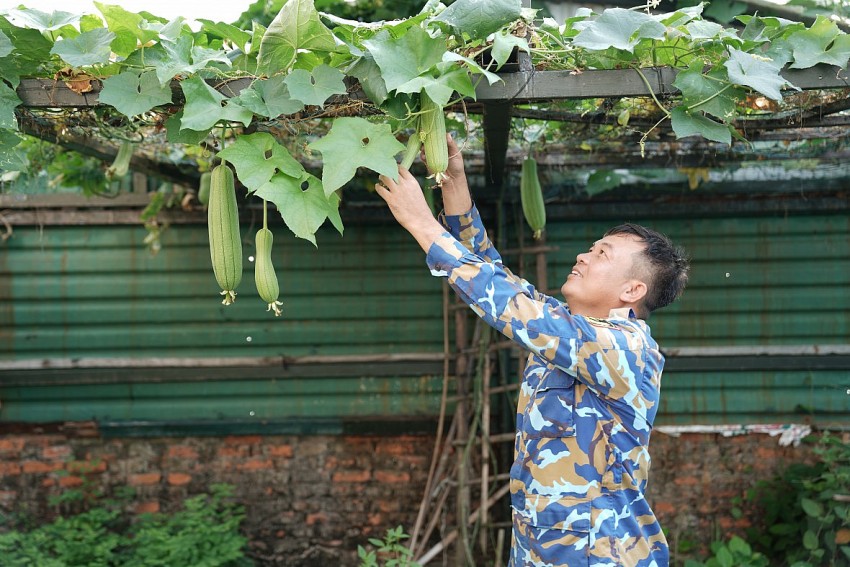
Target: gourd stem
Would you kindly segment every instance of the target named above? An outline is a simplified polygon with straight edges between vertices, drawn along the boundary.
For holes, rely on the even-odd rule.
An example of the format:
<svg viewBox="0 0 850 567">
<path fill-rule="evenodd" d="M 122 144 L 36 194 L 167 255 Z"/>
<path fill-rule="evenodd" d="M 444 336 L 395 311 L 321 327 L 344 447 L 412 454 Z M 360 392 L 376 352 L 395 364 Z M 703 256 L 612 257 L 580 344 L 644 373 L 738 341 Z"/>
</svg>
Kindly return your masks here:
<svg viewBox="0 0 850 567">
<path fill-rule="evenodd" d="M 267 200 L 263 198 L 263 227 L 264 229 L 268 229 L 267 222 Z"/>
</svg>

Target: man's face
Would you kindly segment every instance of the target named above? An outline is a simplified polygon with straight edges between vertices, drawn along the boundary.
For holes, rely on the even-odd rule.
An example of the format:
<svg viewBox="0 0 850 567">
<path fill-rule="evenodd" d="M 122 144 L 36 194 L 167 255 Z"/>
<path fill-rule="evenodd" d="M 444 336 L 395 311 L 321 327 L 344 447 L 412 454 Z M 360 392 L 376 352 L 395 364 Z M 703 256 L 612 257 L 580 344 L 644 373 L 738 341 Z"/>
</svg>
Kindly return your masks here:
<svg viewBox="0 0 850 567">
<path fill-rule="evenodd" d="M 594 243 L 590 250 L 577 256 L 576 263 L 561 288 L 562 293 L 573 314 L 604 318 L 608 316 L 611 309 L 625 306 L 624 292 L 635 279 L 641 279 L 640 271 L 634 269 L 636 257 L 646 246 L 637 236 L 626 234 L 606 236 Z"/>
</svg>

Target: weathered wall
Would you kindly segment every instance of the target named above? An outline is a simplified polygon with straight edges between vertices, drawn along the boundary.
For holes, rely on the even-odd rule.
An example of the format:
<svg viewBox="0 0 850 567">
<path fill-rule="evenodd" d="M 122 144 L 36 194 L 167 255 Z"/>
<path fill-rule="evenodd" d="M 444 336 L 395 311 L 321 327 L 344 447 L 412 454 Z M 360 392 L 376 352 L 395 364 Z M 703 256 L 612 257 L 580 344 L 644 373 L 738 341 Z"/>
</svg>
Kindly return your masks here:
<svg viewBox="0 0 850 567">
<path fill-rule="evenodd" d="M 83 425 L 50 432 L 7 433 L 0 435 L 0 511 L 4 516 L 14 512 L 46 518 L 56 511 L 47 504 L 49 496 L 82 485 L 82 470 L 93 470 L 89 477 L 104 487 L 132 486 L 138 493 L 132 505 L 138 512 L 168 510 L 187 496 L 206 490 L 213 483 L 226 482 L 236 486 L 237 496 L 247 509 L 246 530 L 251 536 L 251 553 L 261 565 L 311 566 L 328 565 L 357 565 L 355 548 L 400 523 L 409 531 L 414 523 L 428 471 L 434 438 L 429 436 L 256 436 L 102 439 L 92 427 Z M 651 443 L 653 462 L 649 496 L 675 550 L 682 541 L 706 546 L 713 539 L 745 529 L 749 520 L 732 518 L 733 502 L 758 480 L 769 477 L 792 462 L 812 459 L 807 446 L 781 447 L 776 438 L 761 433 L 726 438 L 718 434 L 691 433 L 675 437 L 656 432 Z"/>
</svg>

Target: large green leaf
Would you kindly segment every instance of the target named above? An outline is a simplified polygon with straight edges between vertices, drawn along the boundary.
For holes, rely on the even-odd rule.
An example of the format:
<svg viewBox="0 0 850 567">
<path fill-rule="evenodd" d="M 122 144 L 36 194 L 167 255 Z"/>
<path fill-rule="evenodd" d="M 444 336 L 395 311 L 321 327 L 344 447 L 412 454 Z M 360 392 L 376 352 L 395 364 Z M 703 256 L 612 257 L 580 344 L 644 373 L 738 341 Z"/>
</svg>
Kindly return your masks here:
<svg viewBox="0 0 850 567">
<path fill-rule="evenodd" d="M 158 31 L 148 28 L 145 18 L 138 14 L 130 12 L 119 6 L 106 4 L 95 1 L 94 3 L 105 19 L 109 30 L 116 34 L 116 38 L 112 43 L 112 50 L 119 56 L 126 57 L 135 50 L 140 43 L 145 44 L 158 38 Z"/>
<path fill-rule="evenodd" d="M 424 90 L 434 102 L 442 106 L 446 106 L 454 92 L 458 92 L 464 96 L 475 98 L 475 90 L 470 79 L 469 74 L 465 69 L 450 63 L 445 64 L 441 63 L 439 67 L 444 67 L 446 71 L 436 77 L 426 74 L 405 83 L 397 88 L 397 92 L 412 93 L 417 93 Z"/>
<path fill-rule="evenodd" d="M 646 13 L 619 8 L 609 8 L 593 21 L 578 22 L 575 27 L 582 30 L 573 40 L 573 44 L 577 46 L 592 50 L 604 50 L 612 47 L 632 52 L 641 39 L 647 38 L 656 39 L 663 39 L 666 27 Z"/>
<path fill-rule="evenodd" d="M 18 96 L 15 90 L 9 87 L 2 81 L 0 81 L 0 129 L 17 130 L 17 121 L 13 110 L 22 102 Z"/>
<path fill-rule="evenodd" d="M 364 45 L 368 50 L 381 70 L 386 89 L 390 91 L 422 74 L 433 66 L 442 61 L 443 55 L 447 50 L 445 37 L 440 36 L 432 37 L 422 28 L 415 27 L 409 29 L 407 33 L 397 38 L 393 38 L 387 30 L 381 30 L 374 38 L 364 41 Z"/>
<path fill-rule="evenodd" d="M 314 176 L 305 172 L 301 178 L 295 178 L 279 173 L 275 175 L 266 183 L 256 190 L 255 195 L 274 203 L 288 228 L 298 237 L 307 240 L 316 245 L 315 233 L 328 217 L 331 207 L 320 180 Z"/>
<path fill-rule="evenodd" d="M 11 40 L 0 30 L 0 58 L 4 58 L 10 54 L 14 50 L 14 46 Z"/>
<path fill-rule="evenodd" d="M 730 58 L 724 64 L 728 72 L 729 80 L 736 84 L 748 86 L 770 98 L 777 100 L 783 99 L 779 89 L 785 85 L 797 89 L 780 75 L 782 65 L 771 59 L 764 57 L 747 53 L 730 47 Z"/>
<path fill-rule="evenodd" d="M 235 102 L 258 115 L 270 118 L 296 113 L 303 109 L 304 105 L 301 101 L 292 98 L 284 81 L 285 75 L 278 75 L 267 79 L 259 79 L 255 81 L 247 88 L 241 91 Z"/>
<path fill-rule="evenodd" d="M 8 11 L 8 16 L 12 18 L 18 25 L 35 29 L 41 32 L 56 30 L 70 24 L 75 24 L 79 21 L 80 16 L 69 12 L 59 11 L 45 12 L 35 9 L 22 8 L 24 9 L 14 9 Z"/>
<path fill-rule="evenodd" d="M 158 106 L 172 103 L 172 92 L 169 85 L 161 85 L 154 70 L 150 70 L 140 73 L 126 71 L 103 80 L 103 87 L 99 97 L 100 102 L 115 107 L 118 111 L 127 116 L 136 116 Z"/>
<path fill-rule="evenodd" d="M 522 4 L 520 0 L 457 0 L 437 15 L 434 19 L 452 26 L 456 31 L 467 35 L 473 39 L 484 39 L 490 34 L 521 17 Z"/>
<path fill-rule="evenodd" d="M 258 58 L 258 72 L 270 75 L 290 68 L 295 63 L 299 49 L 328 52 L 333 51 L 337 45 L 332 32 L 321 22 L 312 0 L 288 0 L 267 29 L 261 41 Z"/>
<path fill-rule="evenodd" d="M 220 120 L 239 122 L 248 127 L 253 117 L 253 113 L 231 100 L 225 101 L 225 97 L 208 85 L 199 76 L 194 76 L 181 82 L 181 87 L 184 93 L 186 101 L 181 122 L 181 129 L 186 128 L 197 131 L 204 131 L 212 127 Z"/>
<path fill-rule="evenodd" d="M 277 171 L 296 179 L 303 177 L 304 169 L 299 162 L 295 160 L 285 148 L 277 142 L 271 134 L 261 132 L 241 136 L 232 144 L 217 154 L 220 158 L 228 161 L 235 167 L 238 178 L 250 191 L 255 191 L 270 180 Z"/>
<path fill-rule="evenodd" d="M 671 113 L 671 124 L 677 139 L 695 135 L 699 135 L 707 139 L 727 144 L 731 144 L 731 132 L 729 126 L 715 122 L 706 117 L 698 111 L 690 113 L 681 107 L 675 107 Z"/>
<path fill-rule="evenodd" d="M 211 49 L 194 45 L 193 36 L 180 36 L 174 41 L 161 40 L 161 50 L 153 49 L 146 56 L 147 65 L 155 64 L 157 76 L 163 85 L 169 84 L 176 75 L 189 75 L 198 71 L 213 63 L 221 63 L 228 67 L 232 64 L 223 50 Z"/>
<path fill-rule="evenodd" d="M 321 152 L 324 164 L 322 177 L 325 193 L 329 195 L 341 187 L 354 176 L 358 167 L 365 167 L 394 179 L 398 178 L 398 167 L 394 156 L 404 149 L 404 145 L 394 137 L 389 124 L 374 124 L 360 117 L 343 117 L 335 120 L 329 133 L 325 136 L 309 145 L 309 149 Z"/>
<path fill-rule="evenodd" d="M 315 105 L 323 107 L 324 103 L 334 94 L 346 94 L 346 88 L 343 81 L 344 75 L 338 69 L 325 65 L 320 65 L 312 70 L 312 72 L 302 69 L 295 69 L 288 74 L 284 81 L 289 91 L 290 96 L 308 105 Z"/>
<path fill-rule="evenodd" d="M 72 66 L 79 67 L 90 65 L 104 64 L 109 62 L 111 51 L 111 42 L 116 38 L 115 34 L 104 28 L 100 28 L 80 34 L 77 38 L 59 40 L 53 46 L 51 53 L 58 55 L 66 62 Z"/>
<path fill-rule="evenodd" d="M 850 35 L 841 32 L 835 23 L 819 15 L 809 30 L 796 32 L 788 37 L 787 41 L 792 47 L 794 60 L 790 68 L 807 68 L 820 63 L 835 65 L 843 69 L 850 59 Z"/>
<path fill-rule="evenodd" d="M 702 61 L 696 60 L 688 70 L 679 72 L 673 84 L 677 88 L 682 92 L 682 103 L 690 110 L 699 110 L 716 117 L 726 122 L 735 118 L 738 100 L 744 96 L 742 90 L 734 87 L 728 83 L 725 69 L 714 69 L 707 76 L 702 73 Z"/>
<path fill-rule="evenodd" d="M 0 170 L 5 171 L 26 171 L 28 164 L 26 152 L 17 147 L 23 139 L 12 131 L 0 129 Z"/>
<path fill-rule="evenodd" d="M 347 74 L 357 78 L 364 92 L 371 101 L 378 106 L 382 105 L 388 96 L 388 91 L 382 75 L 381 70 L 370 53 L 366 52 L 347 70 Z"/>
<path fill-rule="evenodd" d="M 203 24 L 203 32 L 230 42 L 245 53 L 247 53 L 247 45 L 252 39 L 252 34 L 237 27 L 230 24 L 204 19 L 198 19 L 197 21 Z"/>
</svg>

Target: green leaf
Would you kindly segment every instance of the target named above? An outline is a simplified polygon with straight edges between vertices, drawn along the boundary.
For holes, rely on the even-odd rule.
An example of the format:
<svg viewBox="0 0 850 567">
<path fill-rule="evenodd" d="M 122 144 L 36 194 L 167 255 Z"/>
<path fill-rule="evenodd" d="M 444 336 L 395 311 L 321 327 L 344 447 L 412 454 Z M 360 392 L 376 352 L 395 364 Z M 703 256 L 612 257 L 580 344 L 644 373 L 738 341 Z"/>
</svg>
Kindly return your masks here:
<svg viewBox="0 0 850 567">
<path fill-rule="evenodd" d="M 14 50 L 14 46 L 11 40 L 0 30 L 0 58 L 4 58 L 10 54 Z"/>
<path fill-rule="evenodd" d="M 723 24 L 729 23 L 737 16 L 743 13 L 747 10 L 747 3 L 739 2 L 732 0 L 715 0 L 709 4 L 705 11 L 705 16 Z"/>
<path fill-rule="evenodd" d="M 373 38 L 363 42 L 382 71 L 383 77 L 387 90 L 391 91 L 421 74 L 443 60 L 443 54 L 447 51 L 445 38 L 441 36 L 433 38 L 423 29 L 415 27 L 399 38 L 393 38 L 387 30 L 382 30 Z"/>
<path fill-rule="evenodd" d="M 288 88 L 290 96 L 308 105 L 316 105 L 322 107 L 327 100 L 335 94 L 346 94 L 346 88 L 343 81 L 344 74 L 331 66 L 321 65 L 312 70 L 312 73 L 303 69 L 296 69 L 289 73 L 284 80 Z"/>
<path fill-rule="evenodd" d="M 785 85 L 795 89 L 799 90 L 779 74 L 782 66 L 771 59 L 764 57 L 747 53 L 730 47 L 730 59 L 724 63 L 729 75 L 729 80 L 736 84 L 748 86 L 774 100 L 782 100 L 782 95 L 779 89 Z"/>
<path fill-rule="evenodd" d="M 506 25 L 520 18 L 522 9 L 521 0 L 457 0 L 437 15 L 433 20 L 445 23 L 453 27 L 456 31 L 467 35 L 473 39 L 482 39 Z"/>
<path fill-rule="evenodd" d="M 816 518 L 820 518 L 823 514 L 823 508 L 820 503 L 811 499 L 807 498 L 801 498 L 801 506 L 804 512 L 809 516 Z"/>
<path fill-rule="evenodd" d="M 314 176 L 305 172 L 301 178 L 295 178 L 282 174 L 276 174 L 266 183 L 256 190 L 255 195 L 274 203 L 288 228 L 298 237 L 307 240 L 316 245 L 315 233 L 328 216 L 329 204 L 320 180 Z"/>
<path fill-rule="evenodd" d="M 230 24 L 203 19 L 196 20 L 203 25 L 202 31 L 207 34 L 228 41 L 237 47 L 245 53 L 247 53 L 247 45 L 252 39 L 252 34 Z"/>
<path fill-rule="evenodd" d="M 328 218 L 341 236 L 344 232 L 344 228 L 342 220 L 339 213 L 339 207 L 341 199 L 338 191 L 331 194 L 328 199 Z"/>
<path fill-rule="evenodd" d="M 154 70 L 150 70 L 142 73 L 127 71 L 103 80 L 103 88 L 99 96 L 99 101 L 114 107 L 126 116 L 136 116 L 158 106 L 172 103 L 172 92 L 170 86 L 161 85 Z"/>
<path fill-rule="evenodd" d="M 606 169 L 594 171 L 588 178 L 586 186 L 586 192 L 591 196 L 610 190 L 619 186 L 622 180 L 622 176 L 614 171 Z"/>
<path fill-rule="evenodd" d="M 819 15 L 810 29 L 794 33 L 788 37 L 787 42 L 792 46 L 794 61 L 790 68 L 808 68 L 820 63 L 835 65 L 841 68 L 845 67 L 850 59 L 850 35 L 841 32 L 835 23 Z"/>
<path fill-rule="evenodd" d="M 713 121 L 703 115 L 698 111 L 691 113 L 687 112 L 682 106 L 674 108 L 671 112 L 671 123 L 677 139 L 695 135 L 700 135 L 707 139 L 727 144 L 731 144 L 731 136 L 730 127 Z"/>
<path fill-rule="evenodd" d="M 689 69 L 678 73 L 673 85 L 682 92 L 682 104 L 690 110 L 699 110 L 725 121 L 731 121 L 737 114 L 737 101 L 743 97 L 743 91 L 729 84 L 725 69 L 713 69 L 707 76 L 702 73 L 703 62 L 697 60 L 693 62 Z"/>
<path fill-rule="evenodd" d="M 816 550 L 819 546 L 819 542 L 816 534 L 812 530 L 808 530 L 804 533 L 803 540 L 803 544 L 806 549 L 811 550 Z"/>
<path fill-rule="evenodd" d="M 191 130 L 202 131 L 207 130 L 212 127 L 220 120 L 240 122 L 245 126 L 249 125 L 253 117 L 253 113 L 231 100 L 225 102 L 226 98 L 217 91 L 208 85 L 200 77 L 194 76 L 181 82 L 181 87 L 185 96 L 186 101 L 181 122 L 181 129 L 186 128 Z"/>
<path fill-rule="evenodd" d="M 193 36 L 179 36 L 176 41 L 163 40 L 160 44 L 163 50 L 152 50 L 145 59 L 148 65 L 155 64 L 157 76 L 163 85 L 168 84 L 177 75 L 189 75 L 208 66 L 212 62 L 219 62 L 229 67 L 231 62 L 223 50 L 211 49 L 193 45 L 194 41 Z"/>
<path fill-rule="evenodd" d="M 116 34 L 116 38 L 112 43 L 112 51 L 122 57 L 126 57 L 136 49 L 139 43 L 145 44 L 158 38 L 158 33 L 154 30 L 150 29 L 145 24 L 147 20 L 140 15 L 128 11 L 116 5 L 108 5 L 95 1 L 94 4 L 104 17 L 109 30 Z"/>
<path fill-rule="evenodd" d="M 642 38 L 663 39 L 666 27 L 646 13 L 619 8 L 610 8 L 603 11 L 601 15 L 594 21 L 580 23 L 577 27 L 582 28 L 580 32 L 573 40 L 574 45 L 592 50 L 604 50 L 612 47 L 632 52 Z"/>
<path fill-rule="evenodd" d="M 19 144 L 23 141 L 21 137 L 14 133 L 8 130 L 2 129 L 0 132 L 0 170 L 7 171 L 26 171 L 29 165 L 25 151 L 18 148 Z"/>
<path fill-rule="evenodd" d="M 14 112 L 14 109 L 22 102 L 18 96 L 15 90 L 6 85 L 4 81 L 0 81 L 0 129 L 17 130 L 18 128 Z"/>
<path fill-rule="evenodd" d="M 233 164 L 239 179 L 250 191 L 255 191 L 270 180 L 277 171 L 299 180 L 304 175 L 304 169 L 299 162 L 295 160 L 285 148 L 277 142 L 271 134 L 262 132 L 238 137 L 235 142 L 219 152 L 217 156 Z"/>
<path fill-rule="evenodd" d="M 273 118 L 298 112 L 304 108 L 304 104 L 300 101 L 292 98 L 284 81 L 285 75 L 279 75 L 266 79 L 259 79 L 255 81 L 247 88 L 242 90 L 239 95 L 234 101 L 258 115 Z"/>
<path fill-rule="evenodd" d="M 374 124 L 360 117 L 343 117 L 335 120 L 329 133 L 322 138 L 310 144 L 308 148 L 322 153 L 324 164 L 322 176 L 325 191 L 328 196 L 341 187 L 354 176 L 358 167 L 365 167 L 394 179 L 398 178 L 398 168 L 394 156 L 406 147 L 393 136 L 389 124 Z"/>
<path fill-rule="evenodd" d="M 728 544 L 729 549 L 732 553 L 741 557 L 746 557 L 748 558 L 752 556 L 752 550 L 749 544 L 741 538 L 737 536 L 733 536 L 730 540 Z"/>
<path fill-rule="evenodd" d="M 487 79 L 489 84 L 491 85 L 502 80 L 500 76 L 485 69 L 472 59 L 450 51 L 443 54 L 443 63 L 456 62 L 464 62 L 468 69 L 473 72 L 483 74 Z"/>
<path fill-rule="evenodd" d="M 336 48 L 336 42 L 332 33 L 321 21 L 312 0 L 289 0 L 283 6 L 264 34 L 260 46 L 258 58 L 258 72 L 270 75 L 290 68 L 296 60 L 298 49 L 329 52 Z"/>
<path fill-rule="evenodd" d="M 76 67 L 108 63 L 111 55 L 111 43 L 117 36 L 104 28 L 94 30 L 83 33 L 73 39 L 65 39 L 56 42 L 52 48 L 51 53 L 58 55 L 71 66 Z"/>
<path fill-rule="evenodd" d="M 455 90 L 465 96 L 475 97 L 475 91 L 467 71 L 450 63 L 447 67 L 453 69 L 436 77 L 425 74 L 397 87 L 397 92 L 410 93 L 417 93 L 425 90 L 430 98 L 436 103 L 442 106 L 447 106 Z"/>
<path fill-rule="evenodd" d="M 69 12 L 59 11 L 53 11 L 49 13 L 44 12 L 34 9 L 28 9 L 15 9 L 9 10 L 7 14 L 21 27 L 27 27 L 35 29 L 41 32 L 56 30 L 66 25 L 75 24 L 79 21 L 80 16 Z"/>
<path fill-rule="evenodd" d="M 717 552 L 715 558 L 718 562 L 721 567 L 734 567 L 734 559 L 732 555 L 726 547 L 721 547 Z"/>
<path fill-rule="evenodd" d="M 502 67 L 507 61 L 515 48 L 529 53 L 529 45 L 525 38 L 516 36 L 505 29 L 495 34 L 492 47 L 491 54 L 496 64 L 496 70 Z"/>
<path fill-rule="evenodd" d="M 191 145 L 197 145 L 206 139 L 210 132 L 211 128 L 201 131 L 197 131 L 185 128 L 181 129 L 181 125 L 183 114 L 182 109 L 166 120 L 166 140 L 171 143 Z"/>
<path fill-rule="evenodd" d="M 382 105 L 388 96 L 388 91 L 382 75 L 381 70 L 370 53 L 366 52 L 363 56 L 359 57 L 353 65 L 347 70 L 347 74 L 357 78 L 364 92 L 371 101 L 378 106 Z"/>
</svg>

